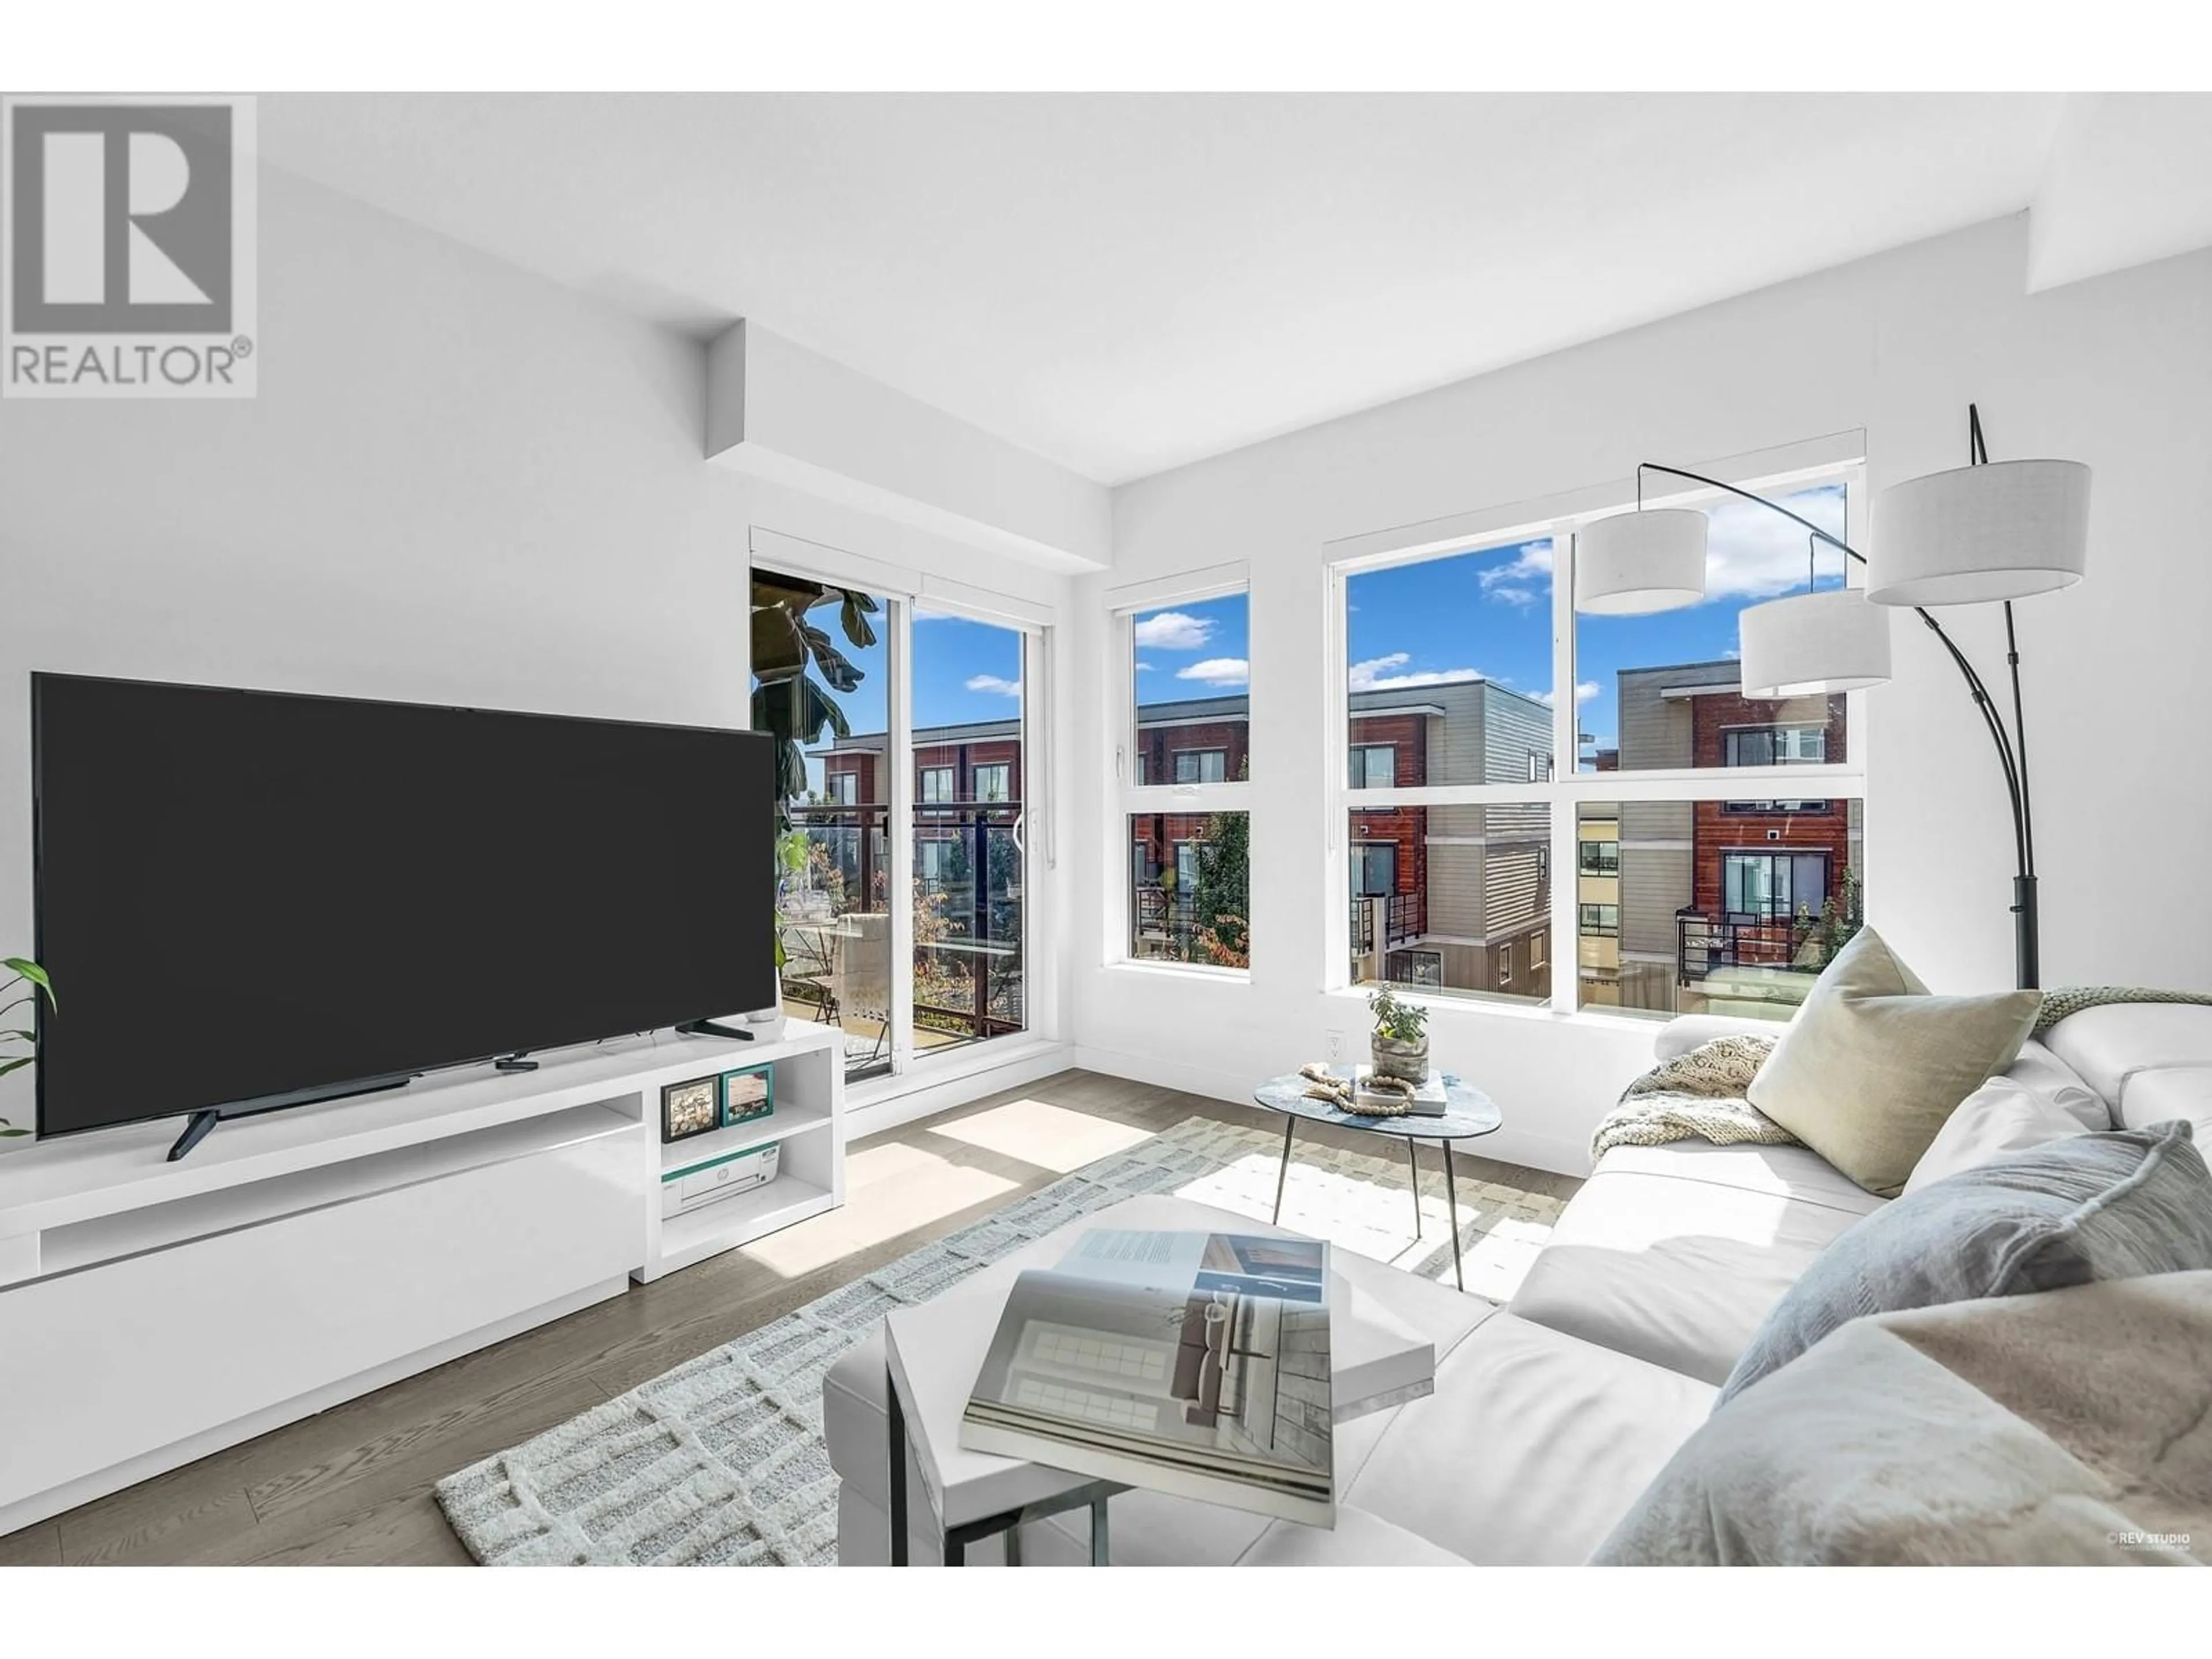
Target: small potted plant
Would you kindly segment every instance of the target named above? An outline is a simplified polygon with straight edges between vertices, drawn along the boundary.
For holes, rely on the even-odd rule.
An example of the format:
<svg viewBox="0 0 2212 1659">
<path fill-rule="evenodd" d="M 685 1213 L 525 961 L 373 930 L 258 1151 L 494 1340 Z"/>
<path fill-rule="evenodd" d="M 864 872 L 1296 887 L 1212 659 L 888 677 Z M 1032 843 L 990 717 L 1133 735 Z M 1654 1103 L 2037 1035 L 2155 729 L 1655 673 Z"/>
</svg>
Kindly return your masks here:
<svg viewBox="0 0 2212 1659">
<path fill-rule="evenodd" d="M 1387 986 L 1371 994 L 1368 1002 L 1376 1019 L 1371 1041 L 1372 1072 L 1378 1077 L 1396 1078 L 1418 1087 L 1426 1079 L 1429 1069 L 1428 1010 L 1401 1000 Z"/>
</svg>

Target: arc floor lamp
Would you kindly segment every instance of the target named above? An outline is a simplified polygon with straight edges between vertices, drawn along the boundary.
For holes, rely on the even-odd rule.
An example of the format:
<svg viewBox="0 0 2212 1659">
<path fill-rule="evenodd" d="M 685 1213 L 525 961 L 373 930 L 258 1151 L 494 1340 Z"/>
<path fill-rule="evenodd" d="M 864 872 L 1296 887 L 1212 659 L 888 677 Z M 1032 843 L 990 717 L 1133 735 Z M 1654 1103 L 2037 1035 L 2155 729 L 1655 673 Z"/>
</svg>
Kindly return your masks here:
<svg viewBox="0 0 2212 1659">
<path fill-rule="evenodd" d="M 1742 696 L 1753 700 L 1824 695 L 1876 686 L 1891 678 L 1890 611 L 1908 607 L 1923 620 L 1959 670 L 1996 749 L 2012 813 L 2015 862 L 2014 906 L 2018 985 L 2031 989 L 2039 983 L 2039 932 L 2032 805 L 2014 601 L 2077 583 L 2085 573 L 2090 473 L 2086 465 L 2049 459 L 1990 463 L 1977 407 L 1968 405 L 1969 465 L 1905 481 L 1884 489 L 1875 502 L 1874 554 L 1866 556 L 1785 507 L 1722 480 L 1656 462 L 1638 465 L 1637 509 L 1592 522 L 1577 536 L 1576 609 L 1591 614 L 1634 614 L 1695 604 L 1705 596 L 1708 518 L 1697 508 L 1643 508 L 1643 473 L 1657 472 L 1724 491 L 1791 519 L 1808 532 L 1808 592 L 1746 608 L 1740 619 Z M 2002 602 L 2011 706 L 2010 728 L 1979 672 L 1931 612 L 1931 607 Z M 1868 568 L 1866 586 L 1812 591 L 1822 544 Z"/>
</svg>

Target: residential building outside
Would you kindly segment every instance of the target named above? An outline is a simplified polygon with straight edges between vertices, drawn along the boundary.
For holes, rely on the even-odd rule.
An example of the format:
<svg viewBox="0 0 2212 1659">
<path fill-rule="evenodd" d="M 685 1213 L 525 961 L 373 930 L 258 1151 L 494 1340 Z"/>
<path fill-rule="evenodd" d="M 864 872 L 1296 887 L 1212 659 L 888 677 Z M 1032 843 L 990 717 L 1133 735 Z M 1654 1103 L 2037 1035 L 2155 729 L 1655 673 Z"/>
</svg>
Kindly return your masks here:
<svg viewBox="0 0 2212 1659">
<path fill-rule="evenodd" d="M 1775 700 L 1745 699 L 1736 662 L 1722 660 L 1626 670 L 1619 673 L 1620 747 L 1596 754 L 1595 770 L 1757 768 L 1759 793 L 1723 800 L 1584 804 L 1577 811 L 1578 958 L 1583 1004 L 1671 1012 L 1761 1012 L 1798 1003 L 1836 945 L 1857 924 L 1863 804 L 1856 799 L 1786 795 L 1786 767 L 1847 759 L 1845 699 L 1840 695 Z"/>
</svg>

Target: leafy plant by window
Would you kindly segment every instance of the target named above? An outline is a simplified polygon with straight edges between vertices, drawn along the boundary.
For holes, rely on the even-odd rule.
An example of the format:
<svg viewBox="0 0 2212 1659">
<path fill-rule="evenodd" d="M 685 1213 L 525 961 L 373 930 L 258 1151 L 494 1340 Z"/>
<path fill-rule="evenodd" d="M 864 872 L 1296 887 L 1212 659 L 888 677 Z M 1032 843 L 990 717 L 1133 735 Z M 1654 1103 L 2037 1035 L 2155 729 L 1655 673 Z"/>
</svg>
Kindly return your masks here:
<svg viewBox="0 0 2212 1659">
<path fill-rule="evenodd" d="M 780 822 L 788 822 L 784 803 L 807 797 L 805 745 L 819 741 L 825 728 L 841 738 L 852 735 L 845 714 L 830 693 L 853 693 L 864 673 L 837 647 L 828 632 L 808 618 L 817 609 L 835 605 L 844 640 L 855 649 L 866 649 L 878 641 L 871 617 L 881 609 L 877 600 L 866 593 L 756 568 L 751 584 L 752 722 L 755 729 L 770 733 L 778 740 L 777 784 Z"/>
<path fill-rule="evenodd" d="M 50 1011 L 58 1013 L 58 1004 L 49 976 L 37 963 L 23 957 L 0 958 L 0 965 L 13 975 L 0 994 L 19 993 L 0 1007 L 0 1017 L 34 1003 L 39 995 L 46 996 Z M 0 1028 L 0 1077 L 31 1064 L 37 1059 L 35 1027 L 28 1024 L 16 1028 Z M 22 1137 L 31 1132 L 12 1127 L 6 1119 L 0 1119 L 0 1137 Z"/>
</svg>

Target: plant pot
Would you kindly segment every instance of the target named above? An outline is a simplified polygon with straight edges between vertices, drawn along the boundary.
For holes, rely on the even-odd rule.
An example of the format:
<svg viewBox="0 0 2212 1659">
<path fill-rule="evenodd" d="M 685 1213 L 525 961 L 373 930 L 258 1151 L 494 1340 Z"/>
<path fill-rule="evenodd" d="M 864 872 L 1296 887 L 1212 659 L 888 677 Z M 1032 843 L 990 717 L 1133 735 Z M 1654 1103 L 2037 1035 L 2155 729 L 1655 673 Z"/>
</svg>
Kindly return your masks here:
<svg viewBox="0 0 2212 1659">
<path fill-rule="evenodd" d="M 1372 1070 L 1375 1075 L 1396 1078 L 1419 1086 L 1428 1076 L 1429 1042 L 1426 1036 L 1411 1042 L 1389 1038 L 1377 1034 L 1371 1038 Z"/>
</svg>

